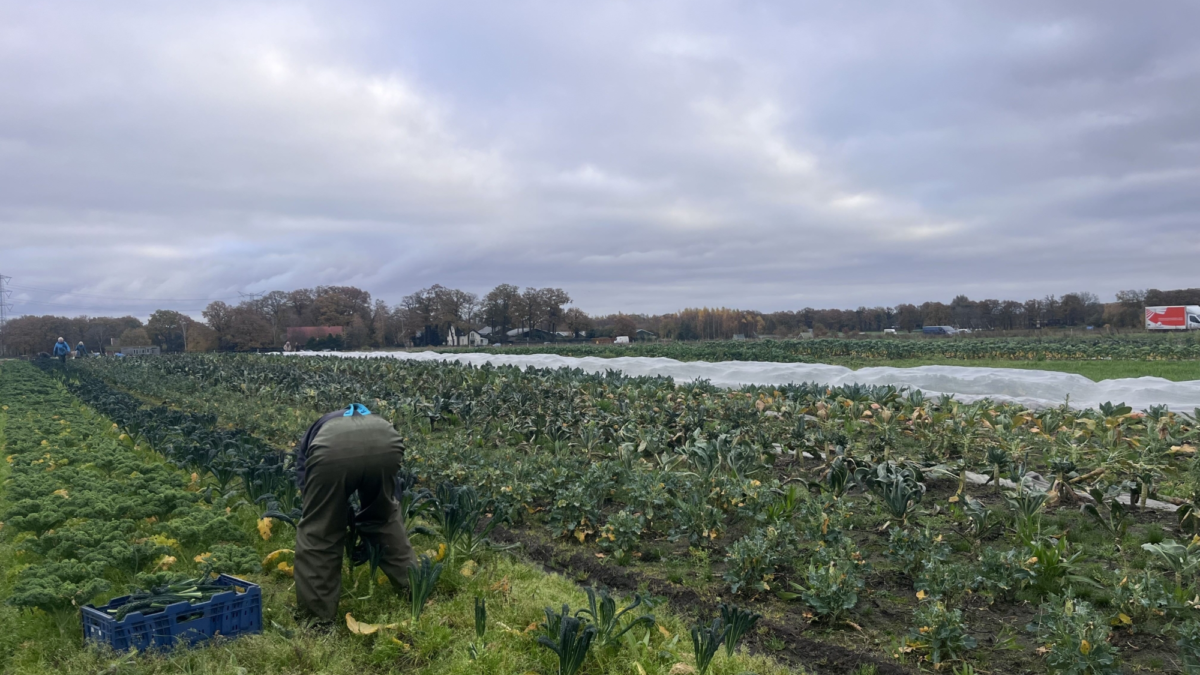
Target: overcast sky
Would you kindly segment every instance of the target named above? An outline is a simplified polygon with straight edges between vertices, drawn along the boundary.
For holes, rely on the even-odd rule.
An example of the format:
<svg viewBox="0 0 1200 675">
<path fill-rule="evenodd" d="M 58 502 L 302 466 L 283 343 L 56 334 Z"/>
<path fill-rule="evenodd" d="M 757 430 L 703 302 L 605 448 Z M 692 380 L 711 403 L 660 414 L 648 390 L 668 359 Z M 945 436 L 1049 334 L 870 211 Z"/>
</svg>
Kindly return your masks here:
<svg viewBox="0 0 1200 675">
<path fill-rule="evenodd" d="M 481 293 L 498 283 L 563 287 L 586 312 L 660 312 L 706 304 L 770 310 L 888 304 L 966 295 L 1020 299 L 1089 289 L 1109 301 L 1117 289 L 1200 285 L 1200 3 L 1115 1 L 617 2 L 67 2 L 0 0 L 0 274 L 11 275 L 15 313 L 146 315 L 158 306 L 197 312 L 213 299 L 236 301 L 240 293 L 353 283 L 390 302 L 434 282 Z"/>
</svg>

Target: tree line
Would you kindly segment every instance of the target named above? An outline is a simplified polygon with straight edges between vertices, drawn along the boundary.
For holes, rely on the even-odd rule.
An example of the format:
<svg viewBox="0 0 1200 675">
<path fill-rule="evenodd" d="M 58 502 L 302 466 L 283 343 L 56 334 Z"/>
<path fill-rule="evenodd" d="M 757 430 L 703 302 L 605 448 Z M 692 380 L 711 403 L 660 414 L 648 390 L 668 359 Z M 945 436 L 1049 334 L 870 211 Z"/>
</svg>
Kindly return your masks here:
<svg viewBox="0 0 1200 675">
<path fill-rule="evenodd" d="M 483 295 L 437 285 L 416 291 L 393 306 L 354 286 L 324 286 L 288 291 L 276 290 L 233 304 L 215 300 L 202 311 L 203 322 L 171 309 L 156 310 L 145 323 L 134 317 L 68 317 L 26 315 L 8 321 L 0 334 L 0 342 L 9 355 L 32 355 L 49 350 L 60 335 L 73 345 L 82 340 L 93 352 L 102 346 L 159 346 L 168 352 L 273 349 L 284 346 L 289 326 L 337 326 L 344 329 L 338 346 L 349 349 L 445 345 L 451 332 L 484 331 L 489 342 L 536 341 L 633 334 L 641 327 L 661 338 L 679 340 L 707 340 L 768 335 L 782 337 L 877 332 L 889 327 L 908 332 L 932 324 L 979 330 L 1018 330 L 1086 326 L 1141 327 L 1147 305 L 1200 304 L 1200 289 L 1158 290 L 1129 290 L 1116 293 L 1116 302 L 1102 303 L 1095 294 L 1084 292 L 1021 301 L 955 297 L 950 303 L 930 302 L 850 309 L 813 309 L 772 312 L 723 308 L 690 308 L 662 315 L 619 314 L 593 317 L 573 305 L 569 294 L 560 288 L 522 288 L 503 283 Z"/>
<path fill-rule="evenodd" d="M 785 337 L 812 334 L 818 337 L 836 333 L 851 334 L 878 332 L 888 328 L 910 331 L 933 325 L 946 325 L 961 329 L 1018 331 L 1051 328 L 1095 327 L 1134 328 L 1144 326 L 1144 307 L 1151 305 L 1200 304 L 1200 289 L 1120 291 L 1114 302 L 1102 303 L 1094 293 L 1081 292 L 1024 301 L 988 299 L 974 300 L 959 294 L 949 304 L 931 300 L 918 305 L 906 303 L 891 307 L 878 306 L 853 309 L 824 309 L 806 308 L 794 311 L 762 312 L 723 308 L 695 308 L 658 316 L 640 315 L 632 317 L 633 321 L 667 339 L 686 340 L 729 339 L 739 334 L 748 337 L 763 335 Z M 598 317 L 595 323 L 605 326 L 617 317 Z"/>
<path fill-rule="evenodd" d="M 463 334 L 473 329 L 489 327 L 499 335 L 514 329 L 554 331 L 564 325 L 586 330 L 578 308 L 565 309 L 571 300 L 567 292 L 557 288 L 519 288 L 510 284 L 501 284 L 483 297 L 467 291 L 434 285 L 405 296 L 394 307 L 379 299 L 373 300 L 369 292 L 352 286 L 327 286 L 291 291 L 274 291 L 232 306 L 222 302 L 213 302 L 201 313 L 212 334 L 204 348 L 222 350 L 244 350 L 279 347 L 285 344 L 288 327 L 329 326 L 343 327 L 341 346 L 347 348 L 443 345 L 452 332 Z"/>
</svg>

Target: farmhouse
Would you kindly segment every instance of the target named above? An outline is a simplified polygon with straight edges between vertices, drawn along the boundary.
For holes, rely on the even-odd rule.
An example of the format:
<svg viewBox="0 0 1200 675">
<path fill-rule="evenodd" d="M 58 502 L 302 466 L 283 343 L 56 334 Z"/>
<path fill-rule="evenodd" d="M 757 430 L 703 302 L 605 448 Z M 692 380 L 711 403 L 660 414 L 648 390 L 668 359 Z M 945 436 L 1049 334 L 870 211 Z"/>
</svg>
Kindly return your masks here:
<svg viewBox="0 0 1200 675">
<path fill-rule="evenodd" d="M 486 346 L 489 344 L 488 339 L 485 334 L 477 330 L 473 330 L 463 331 L 451 325 L 447 335 L 446 345 L 450 346 L 467 347 Z M 487 331 L 490 335 L 490 329 L 482 329 Z"/>
<path fill-rule="evenodd" d="M 320 339 L 331 336 L 342 336 L 345 329 L 341 326 L 311 326 L 309 327 L 291 327 L 287 328 L 287 341 L 294 345 L 305 345 L 309 339 Z"/>
<path fill-rule="evenodd" d="M 507 335 L 510 340 L 526 342 L 550 342 L 558 339 L 558 335 L 542 329 L 515 328 L 508 331 Z"/>
</svg>

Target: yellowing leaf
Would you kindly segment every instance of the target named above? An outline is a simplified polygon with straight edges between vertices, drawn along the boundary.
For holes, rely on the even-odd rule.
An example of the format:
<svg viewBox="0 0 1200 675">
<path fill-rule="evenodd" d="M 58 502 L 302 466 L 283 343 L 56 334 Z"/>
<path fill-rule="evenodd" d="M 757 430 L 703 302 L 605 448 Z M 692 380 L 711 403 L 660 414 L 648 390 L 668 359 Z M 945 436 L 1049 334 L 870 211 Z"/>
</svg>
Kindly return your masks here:
<svg viewBox="0 0 1200 675">
<path fill-rule="evenodd" d="M 60 489 L 53 492 L 52 494 L 62 497 L 65 499 L 69 499 L 68 491 L 64 488 L 65 489 Z"/>
<path fill-rule="evenodd" d="M 472 577 L 476 572 L 478 565 L 474 560 L 468 560 L 462 567 L 460 570 L 460 574 L 465 577 Z"/>
<path fill-rule="evenodd" d="M 576 529 L 574 535 L 581 544 L 584 543 L 587 535 L 585 531 L 581 529 Z"/>
<path fill-rule="evenodd" d="M 917 592 L 916 596 L 918 600 L 924 600 L 926 596 L 926 592 L 923 590 L 921 590 Z"/>
<path fill-rule="evenodd" d="M 276 566 L 276 570 L 290 577 L 294 576 L 294 567 L 285 561 L 282 561 Z"/>
<path fill-rule="evenodd" d="M 202 564 L 206 564 L 210 562 L 213 554 L 210 552 L 205 552 L 194 557 L 194 562 Z"/>
<path fill-rule="evenodd" d="M 264 559 L 262 563 L 263 568 L 266 569 L 270 567 L 279 557 L 287 553 L 294 553 L 294 551 L 290 549 L 279 549 L 268 554 Z"/>
<path fill-rule="evenodd" d="M 447 551 L 446 543 L 441 543 L 436 551 L 431 549 L 426 552 L 433 562 L 440 562 L 445 558 Z"/>
<path fill-rule="evenodd" d="M 148 540 L 152 543 L 174 549 L 178 549 L 180 545 L 176 539 L 170 538 L 162 534 L 152 536 Z"/>
<path fill-rule="evenodd" d="M 1118 618 L 1122 624 L 1127 625 L 1131 625 L 1132 621 L 1131 617 L 1123 613 L 1119 613 Z"/>
<path fill-rule="evenodd" d="M 173 556 L 165 555 L 159 560 L 157 567 L 166 570 L 178 560 Z"/>
<path fill-rule="evenodd" d="M 1086 640 L 1081 640 L 1080 648 L 1080 652 L 1086 656 L 1091 650 L 1091 646 L 1089 642 L 1085 639 Z"/>
<path fill-rule="evenodd" d="M 269 518 L 262 518 L 257 521 L 257 529 L 262 539 L 265 541 L 270 539 L 272 535 L 272 519 L 268 517 Z"/>
<path fill-rule="evenodd" d="M 659 631 L 665 638 L 669 639 L 674 636 L 665 628 L 660 623 L 657 627 Z"/>
<path fill-rule="evenodd" d="M 379 630 L 381 626 L 377 624 L 361 623 L 354 618 L 349 611 L 345 616 L 347 627 L 352 633 L 360 635 L 370 635 L 375 633 Z"/>
</svg>

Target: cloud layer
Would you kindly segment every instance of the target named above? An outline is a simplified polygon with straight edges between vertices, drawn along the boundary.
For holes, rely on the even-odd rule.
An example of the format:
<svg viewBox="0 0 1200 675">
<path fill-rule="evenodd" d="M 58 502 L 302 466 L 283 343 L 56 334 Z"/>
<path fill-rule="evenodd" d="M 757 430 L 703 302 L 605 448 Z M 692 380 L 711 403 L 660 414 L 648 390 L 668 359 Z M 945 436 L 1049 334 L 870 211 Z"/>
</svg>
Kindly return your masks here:
<svg viewBox="0 0 1200 675">
<path fill-rule="evenodd" d="M 667 311 L 690 305 L 733 305 L 768 310 L 948 299 L 954 294 L 1022 298 L 1074 291 L 1194 285 L 1200 235 L 1200 6 L 1182 1 L 1135 7 L 1123 2 L 599 3 L 517 3 L 176 3 L 0 3 L 0 273 L 12 275 L 17 313 L 146 313 L 162 305 L 198 312 L 210 299 L 236 300 L 239 293 L 327 284 L 357 284 L 390 301 L 434 282 L 480 292 L 499 282 L 566 288 L 586 311 Z"/>
</svg>

